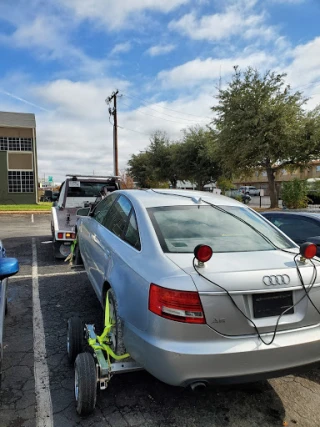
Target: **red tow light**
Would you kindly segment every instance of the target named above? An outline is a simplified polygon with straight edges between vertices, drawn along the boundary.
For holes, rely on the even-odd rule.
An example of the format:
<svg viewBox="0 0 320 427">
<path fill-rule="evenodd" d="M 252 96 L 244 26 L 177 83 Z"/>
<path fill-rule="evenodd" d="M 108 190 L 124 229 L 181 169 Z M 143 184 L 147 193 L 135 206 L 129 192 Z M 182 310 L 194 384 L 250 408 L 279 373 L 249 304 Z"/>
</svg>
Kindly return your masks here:
<svg viewBox="0 0 320 427">
<path fill-rule="evenodd" d="M 308 242 L 304 242 L 300 247 L 300 253 L 303 257 L 307 259 L 311 259 L 316 255 L 317 251 L 317 247 L 315 244 Z"/>
<path fill-rule="evenodd" d="M 195 257 L 198 261 L 203 263 L 208 261 L 211 259 L 213 252 L 211 247 L 207 245 L 200 244 L 196 246 L 194 250 L 194 255 Z"/>
</svg>

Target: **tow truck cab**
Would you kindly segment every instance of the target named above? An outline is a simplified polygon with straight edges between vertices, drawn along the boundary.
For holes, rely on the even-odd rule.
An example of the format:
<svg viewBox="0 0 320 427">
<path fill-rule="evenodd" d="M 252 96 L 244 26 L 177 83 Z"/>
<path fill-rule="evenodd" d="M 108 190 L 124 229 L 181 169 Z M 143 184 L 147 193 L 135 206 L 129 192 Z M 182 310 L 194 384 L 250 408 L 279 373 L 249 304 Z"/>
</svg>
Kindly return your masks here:
<svg viewBox="0 0 320 427">
<path fill-rule="evenodd" d="M 103 190 L 109 193 L 114 191 L 120 189 L 119 177 L 109 176 L 95 176 L 73 175 L 67 175 L 67 177 L 60 187 L 58 199 L 51 208 L 52 214 L 51 227 L 53 242 L 53 249 L 55 258 L 66 258 L 70 253 L 72 243 L 76 236 L 76 222 L 77 218 L 76 213 L 79 208 L 89 206 L 95 203 L 101 196 Z"/>
</svg>

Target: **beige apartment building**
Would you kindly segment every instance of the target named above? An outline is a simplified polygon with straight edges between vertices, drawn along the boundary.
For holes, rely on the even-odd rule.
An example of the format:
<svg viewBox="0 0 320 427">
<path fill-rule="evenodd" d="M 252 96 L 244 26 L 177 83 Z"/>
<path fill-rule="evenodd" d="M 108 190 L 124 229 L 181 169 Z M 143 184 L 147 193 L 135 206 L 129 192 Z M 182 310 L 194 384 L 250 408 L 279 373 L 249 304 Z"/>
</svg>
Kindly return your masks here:
<svg viewBox="0 0 320 427">
<path fill-rule="evenodd" d="M 0 204 L 32 204 L 37 203 L 38 199 L 37 194 L 37 162 L 36 139 L 36 123 L 34 114 L 24 113 L 0 112 Z"/>
<path fill-rule="evenodd" d="M 278 191 L 279 191 L 283 182 L 290 181 L 296 178 L 303 180 L 311 178 L 320 178 L 320 160 L 316 160 L 309 163 L 308 167 L 302 171 L 298 168 L 292 172 L 290 172 L 284 169 L 280 170 L 276 173 L 276 186 Z M 258 170 L 251 175 L 251 176 L 244 179 L 233 179 L 234 184 L 238 187 L 245 185 L 251 185 L 264 190 L 264 195 L 269 195 L 267 173 L 262 170 Z"/>
</svg>

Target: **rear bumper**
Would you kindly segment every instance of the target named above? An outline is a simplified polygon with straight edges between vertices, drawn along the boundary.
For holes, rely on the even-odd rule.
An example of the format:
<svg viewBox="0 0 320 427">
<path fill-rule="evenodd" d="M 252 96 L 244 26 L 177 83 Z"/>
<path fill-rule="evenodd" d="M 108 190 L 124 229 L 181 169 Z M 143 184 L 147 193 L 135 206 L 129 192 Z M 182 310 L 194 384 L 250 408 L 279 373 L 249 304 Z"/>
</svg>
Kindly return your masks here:
<svg viewBox="0 0 320 427">
<path fill-rule="evenodd" d="M 163 382 L 177 386 L 186 386 L 197 381 L 202 381 L 210 383 L 238 383 L 254 381 L 285 375 L 304 369 L 310 368 L 320 362 L 320 326 L 277 334 L 273 343 L 269 346 L 264 345 L 261 341 L 254 337 L 238 338 L 228 338 L 217 335 L 211 342 L 206 341 L 202 342 L 181 341 L 162 340 L 133 329 L 126 328 L 125 341 L 128 350 L 134 359 L 153 375 Z M 195 327 L 211 329 L 205 325 Z M 265 340 L 271 340 L 271 336 L 266 335 Z M 206 335 L 203 331 L 199 335 Z"/>
</svg>

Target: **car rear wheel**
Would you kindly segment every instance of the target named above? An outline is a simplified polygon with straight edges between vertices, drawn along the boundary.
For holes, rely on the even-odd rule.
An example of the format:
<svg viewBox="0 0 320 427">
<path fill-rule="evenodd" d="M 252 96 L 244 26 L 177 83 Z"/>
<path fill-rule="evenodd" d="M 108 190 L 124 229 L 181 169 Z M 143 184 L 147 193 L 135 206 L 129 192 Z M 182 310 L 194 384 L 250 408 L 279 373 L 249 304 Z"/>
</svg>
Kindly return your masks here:
<svg viewBox="0 0 320 427">
<path fill-rule="evenodd" d="M 79 245 L 78 242 L 75 246 L 74 255 L 74 264 L 75 266 L 82 265 L 83 265 L 83 262 L 80 251 Z"/>
<path fill-rule="evenodd" d="M 109 317 L 110 321 L 113 325 L 111 332 L 111 340 L 112 346 L 111 344 L 112 349 L 116 355 L 124 355 L 126 352 L 126 350 L 123 339 L 123 331 L 121 318 L 119 317 L 118 310 L 118 305 L 114 291 L 111 289 L 109 289 L 107 295 L 108 293 L 109 305 Z"/>
<path fill-rule="evenodd" d="M 93 357 L 90 353 L 86 352 L 78 355 L 75 361 L 75 390 L 76 410 L 79 415 L 82 416 L 91 414 L 94 410 L 96 404 L 97 390 L 97 378 L 96 365 Z"/>
<path fill-rule="evenodd" d="M 84 331 L 83 323 L 79 317 L 72 317 L 68 319 L 67 326 L 67 349 L 68 359 L 71 364 L 75 362 L 76 357 L 83 351 Z"/>
</svg>

